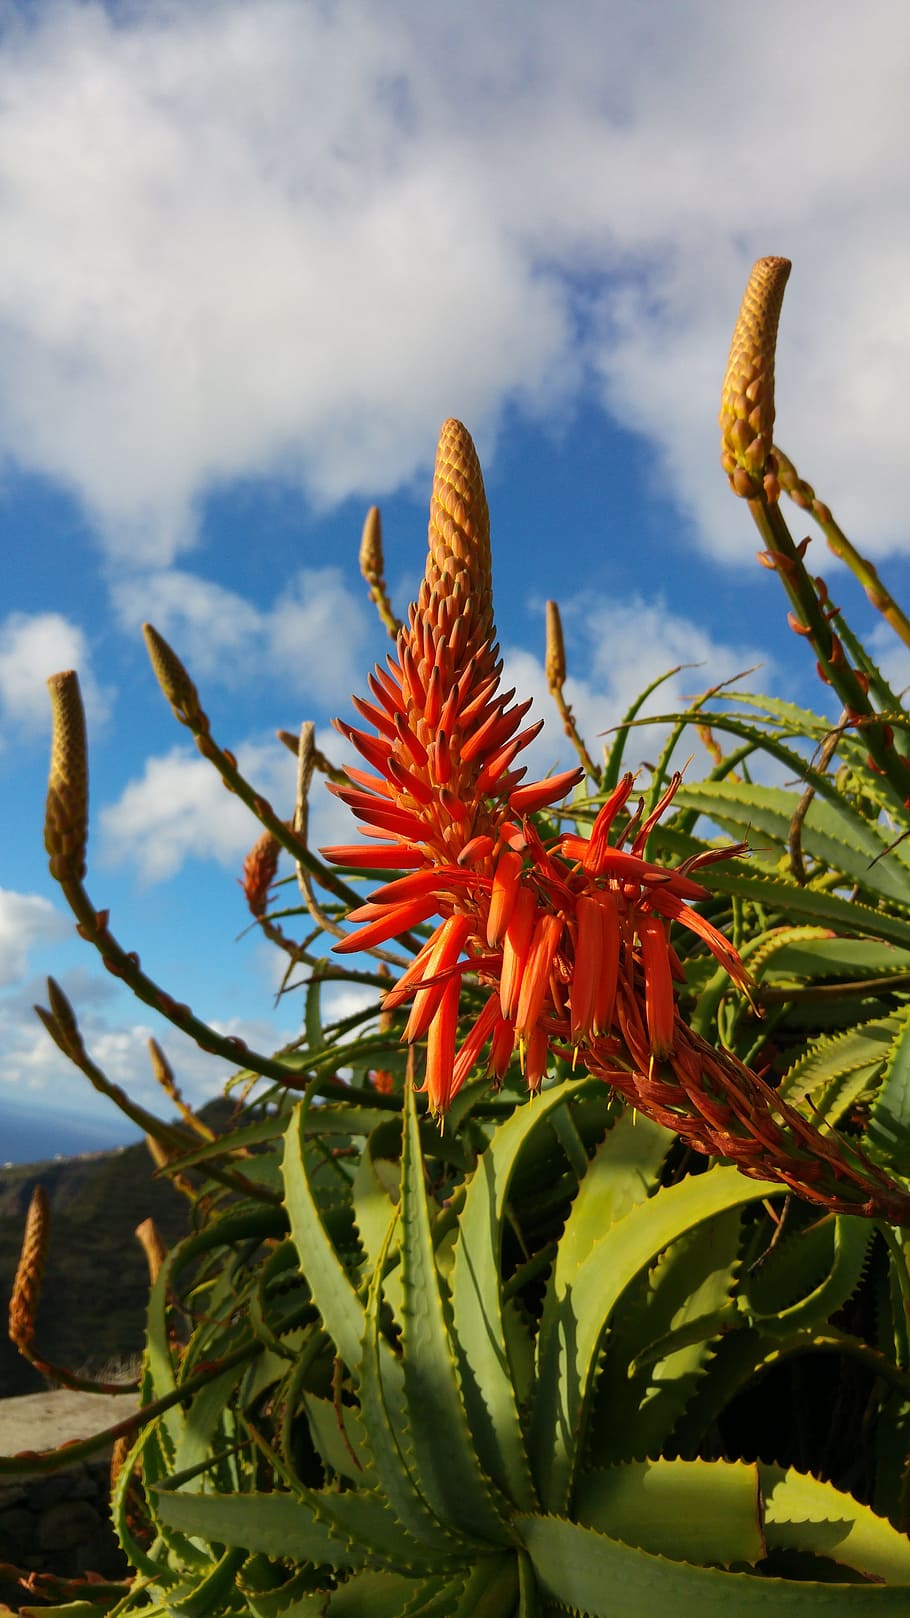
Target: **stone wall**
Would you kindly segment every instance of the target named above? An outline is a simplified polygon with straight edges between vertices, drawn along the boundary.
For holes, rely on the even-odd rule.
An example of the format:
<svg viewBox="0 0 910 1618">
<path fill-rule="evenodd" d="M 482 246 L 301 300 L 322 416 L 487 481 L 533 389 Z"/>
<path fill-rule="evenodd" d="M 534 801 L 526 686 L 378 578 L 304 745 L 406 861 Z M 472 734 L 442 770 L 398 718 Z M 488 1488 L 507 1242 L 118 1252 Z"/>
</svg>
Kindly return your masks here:
<svg viewBox="0 0 910 1618">
<path fill-rule="evenodd" d="M 12 1563 L 27 1571 L 52 1572 L 61 1577 L 76 1577 L 90 1570 L 111 1578 L 123 1577 L 127 1565 L 114 1536 L 109 1513 L 110 1457 L 76 1465 L 53 1475 L 14 1480 L 0 1486 L 0 1562 Z M 0 1598 L 12 1606 L 16 1588 L 0 1586 Z"/>
<path fill-rule="evenodd" d="M 91 1570 L 107 1578 L 122 1578 L 128 1569 L 109 1520 L 110 1450 L 54 1473 L 0 1480 L 0 1563 L 10 1563 L 26 1572 L 49 1572 L 64 1578 L 78 1577 Z M 134 1400 L 57 1391 L 0 1401 L 0 1452 L 9 1455 L 32 1449 L 43 1450 L 102 1429 L 130 1412 Z M 18 1584 L 0 1578 L 0 1601 L 15 1611 L 29 1600 Z"/>
</svg>

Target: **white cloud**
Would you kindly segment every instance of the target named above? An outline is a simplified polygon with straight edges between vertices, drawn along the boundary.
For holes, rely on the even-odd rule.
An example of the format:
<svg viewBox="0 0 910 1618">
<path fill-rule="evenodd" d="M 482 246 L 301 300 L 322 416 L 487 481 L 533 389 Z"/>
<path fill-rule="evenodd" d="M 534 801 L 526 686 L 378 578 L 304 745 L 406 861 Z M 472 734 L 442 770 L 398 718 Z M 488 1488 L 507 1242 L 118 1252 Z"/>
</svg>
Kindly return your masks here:
<svg viewBox="0 0 910 1618">
<path fill-rule="evenodd" d="M 172 569 L 122 578 L 113 583 L 113 604 L 124 627 L 130 629 L 147 619 L 170 641 L 194 674 L 207 681 L 248 687 L 267 677 L 280 682 L 285 693 L 329 705 L 358 683 L 369 629 L 363 605 L 346 586 L 337 568 L 301 569 L 266 610 L 260 610 L 235 592 L 184 570 Z"/>
<path fill-rule="evenodd" d="M 177 873 L 187 859 L 212 859 L 229 868 L 236 868 L 262 831 L 260 825 L 240 799 L 226 790 L 213 766 L 189 749 L 178 746 L 147 761 L 142 776 L 128 783 L 118 801 L 101 810 L 102 861 L 112 865 L 129 864 L 146 884 L 168 879 Z M 292 755 L 278 742 L 251 742 L 236 748 L 239 769 L 256 789 L 268 798 L 279 817 L 289 818 L 294 808 L 296 768 Z"/>
<path fill-rule="evenodd" d="M 86 637 L 78 626 L 58 612 L 43 612 L 33 614 L 13 613 L 0 623 L 0 747 L 17 731 L 42 732 L 50 728 L 50 710 L 46 682 L 51 674 L 72 668 L 79 672 L 81 689 L 88 717 L 96 727 L 104 723 L 109 711 L 110 693 L 100 689 L 93 676 Z"/>
<path fill-rule="evenodd" d="M 128 783 L 117 801 L 100 810 L 101 862 L 109 866 L 128 865 L 145 885 L 175 877 L 188 860 L 213 860 L 238 874 L 244 857 L 262 831 L 259 823 L 239 798 L 227 792 L 215 768 L 190 748 L 180 745 L 147 760 L 141 775 Z M 235 748 L 240 771 L 255 789 L 266 797 L 281 819 L 290 819 L 295 808 L 297 764 L 293 754 L 278 740 L 248 740 Z M 355 824 L 346 806 L 327 791 L 324 777 L 316 772 L 310 786 L 308 838 L 311 848 L 352 839 Z M 331 728 L 317 729 L 314 744 L 338 766 L 355 758 L 354 750 Z"/>
<path fill-rule="evenodd" d="M 21 982 L 27 974 L 30 952 L 35 948 L 61 940 L 69 932 L 69 925 L 63 915 L 43 896 L 0 888 L 0 987 Z"/>
<path fill-rule="evenodd" d="M 716 0 L 650 8 L 582 0 L 557 8 L 470 0 L 454 14 L 406 0 L 384 7 L 220 0 L 121 7 L 58 0 L 5 23 L 0 48 L 0 452 L 75 489 L 119 559 L 161 566 L 192 540 L 199 497 L 228 479 L 273 472 L 302 482 L 318 500 L 383 493 L 426 465 L 438 422 L 451 412 L 466 418 L 488 455 L 505 404 L 563 420 L 586 374 L 600 378 L 607 407 L 654 442 L 654 481 L 695 518 L 710 549 L 751 558 L 746 522 L 717 469 L 716 399 L 735 311 L 751 258 L 772 250 L 794 258 L 778 367 L 780 439 L 865 549 L 908 548 L 902 512 L 903 418 L 897 389 L 910 359 L 909 225 L 905 166 L 910 29 L 898 0 L 868 0 L 862 8 L 766 0 L 759 29 Z"/>
</svg>

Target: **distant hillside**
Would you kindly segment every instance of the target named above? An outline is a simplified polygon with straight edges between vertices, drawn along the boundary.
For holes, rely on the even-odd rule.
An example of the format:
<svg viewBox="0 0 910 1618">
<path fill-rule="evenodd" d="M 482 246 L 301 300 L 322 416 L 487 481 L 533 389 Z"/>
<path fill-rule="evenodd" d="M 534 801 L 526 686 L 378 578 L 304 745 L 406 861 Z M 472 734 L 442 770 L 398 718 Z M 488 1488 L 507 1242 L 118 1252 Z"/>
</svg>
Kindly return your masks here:
<svg viewBox="0 0 910 1618">
<path fill-rule="evenodd" d="M 51 1203 L 51 1241 L 35 1340 L 44 1358 L 74 1369 L 108 1375 L 141 1353 L 149 1281 L 146 1260 L 133 1231 L 142 1220 L 152 1216 L 166 1245 L 171 1245 L 189 1229 L 189 1203 L 164 1179 L 157 1180 L 145 1142 L 118 1150 L 35 1164 L 0 1167 L 0 1399 L 38 1391 L 46 1385 L 43 1378 L 19 1355 L 6 1336 L 6 1313 L 22 1239 L 25 1216 L 34 1186 L 43 1183 Z M 218 1101 L 204 1111 L 216 1127 L 223 1128 L 232 1109 Z"/>
</svg>

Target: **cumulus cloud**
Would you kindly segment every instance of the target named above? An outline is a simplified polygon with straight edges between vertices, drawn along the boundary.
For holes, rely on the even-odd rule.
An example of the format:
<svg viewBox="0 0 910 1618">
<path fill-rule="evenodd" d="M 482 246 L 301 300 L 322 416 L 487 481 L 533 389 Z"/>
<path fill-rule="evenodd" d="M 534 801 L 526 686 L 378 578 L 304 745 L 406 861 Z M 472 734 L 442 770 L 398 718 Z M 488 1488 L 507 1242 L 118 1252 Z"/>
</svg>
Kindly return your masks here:
<svg viewBox="0 0 910 1618">
<path fill-rule="evenodd" d="M 244 804 L 226 790 L 213 766 L 189 749 L 179 746 L 147 760 L 141 776 L 129 782 L 117 801 L 101 810 L 101 860 L 111 865 L 129 864 L 144 883 L 166 880 L 176 874 L 188 859 L 213 859 L 225 867 L 234 869 L 255 841 L 262 829 Z M 294 807 L 296 768 L 292 755 L 278 742 L 249 741 L 236 749 L 240 772 L 271 802 L 279 815 L 289 819 Z"/>
<path fill-rule="evenodd" d="M 260 610 L 238 594 L 214 582 L 176 568 L 121 578 L 112 584 L 113 601 L 123 627 L 131 629 L 147 618 L 169 640 L 193 672 L 208 681 L 250 687 L 269 677 L 281 682 L 284 691 L 321 704 L 333 703 L 359 679 L 368 632 L 366 614 L 360 600 L 347 588 L 337 568 L 301 569 L 266 610 Z"/>
<path fill-rule="evenodd" d="M 30 953 L 34 948 L 56 942 L 66 936 L 69 930 L 67 921 L 51 902 L 42 896 L 0 888 L 0 988 L 21 982 L 27 974 Z"/>
<path fill-rule="evenodd" d="M 262 831 L 260 824 L 240 800 L 225 790 L 215 769 L 190 748 L 179 746 L 147 760 L 141 775 L 129 782 L 117 800 L 100 810 L 101 862 L 110 866 L 129 865 L 143 883 L 150 884 L 173 878 L 189 860 L 212 860 L 234 871 Z M 251 739 L 236 748 L 238 767 L 257 792 L 268 798 L 279 817 L 289 820 L 295 807 L 297 764 L 291 752 L 276 740 Z M 312 848 L 346 839 L 352 824 L 349 810 L 327 791 L 323 776 L 314 775 L 309 798 L 308 839 Z M 337 766 L 354 759 L 354 750 L 327 726 L 315 732 L 315 746 Z"/>
<path fill-rule="evenodd" d="M 50 727 L 50 711 L 45 681 L 52 673 L 71 668 L 77 669 L 86 710 L 95 727 L 102 724 L 109 713 L 110 693 L 99 688 L 92 672 L 87 640 L 81 628 L 58 612 L 22 613 L 17 611 L 0 622 L 0 748 L 18 732 L 43 732 Z"/>
<path fill-rule="evenodd" d="M 619 0 L 575 0 L 560 9 L 470 0 L 454 14 L 407 0 L 385 7 L 221 0 L 122 7 L 57 0 L 6 21 L 0 48 L 0 451 L 75 490 L 119 561 L 163 566 L 194 539 L 197 504 L 209 489 L 245 475 L 280 474 L 326 502 L 354 492 L 374 496 L 409 479 L 427 461 L 438 421 L 453 412 L 470 422 L 488 459 L 505 406 L 562 420 L 592 377 L 608 409 L 654 444 L 654 481 L 694 518 L 708 548 L 732 555 L 742 531 L 717 469 L 716 400 L 733 318 L 751 258 L 784 251 L 797 265 L 786 307 L 779 371 L 781 441 L 868 550 L 908 546 L 893 513 L 902 510 L 903 416 L 897 390 L 910 355 L 905 157 L 910 33 L 895 0 L 826 8 L 768 0 L 746 46 L 740 13 L 713 0 L 662 7 L 660 28 Z"/>
</svg>

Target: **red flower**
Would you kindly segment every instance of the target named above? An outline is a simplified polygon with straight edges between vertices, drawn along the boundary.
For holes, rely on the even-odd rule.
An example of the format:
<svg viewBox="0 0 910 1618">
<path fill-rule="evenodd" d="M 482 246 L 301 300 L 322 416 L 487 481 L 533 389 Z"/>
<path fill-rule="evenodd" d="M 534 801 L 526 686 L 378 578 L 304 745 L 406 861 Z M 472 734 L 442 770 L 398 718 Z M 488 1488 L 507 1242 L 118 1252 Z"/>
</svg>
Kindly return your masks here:
<svg viewBox="0 0 910 1618">
<path fill-rule="evenodd" d="M 516 1048 L 530 1091 L 540 1086 L 551 1050 L 579 1060 L 651 1117 L 671 1126 L 696 1150 L 732 1157 L 748 1175 L 771 1175 L 827 1206 L 910 1221 L 910 1199 L 833 1136 L 822 1136 L 728 1053 L 715 1051 L 688 1028 L 678 1012 L 674 983 L 681 971 L 669 937 L 672 922 L 695 933 L 742 988 L 747 976 L 735 948 L 689 903 L 707 895 L 690 871 L 745 849 L 704 852 L 671 871 L 644 858 L 648 836 L 680 786 L 675 775 L 653 813 L 641 820 L 641 807 L 613 834 L 633 790 L 633 777 L 626 775 L 600 809 L 588 839 L 569 833 L 545 844 L 532 816 L 562 799 L 582 779 L 582 768 L 528 784 L 518 759 L 541 726 L 521 726 L 530 705 L 499 689 L 502 668 L 493 623 L 488 512 L 472 439 L 458 421 L 444 425 L 436 459 L 425 579 L 397 639 L 397 653 L 367 679 L 373 701 L 354 700 L 370 732 L 336 722 L 370 768 L 347 770 L 351 786 L 332 787 L 363 823 L 368 842 L 322 850 L 329 859 L 352 868 L 403 870 L 350 915 L 359 930 L 333 948 L 341 952 L 371 948 L 438 917 L 437 926 L 383 1002 L 387 1012 L 411 1002 L 404 1038 L 428 1040 L 425 1083 L 432 1112 L 441 1116 L 484 1054 L 494 1081 L 502 1081 Z M 459 1039 L 460 986 L 466 973 L 489 990 L 483 1009 Z"/>
</svg>

